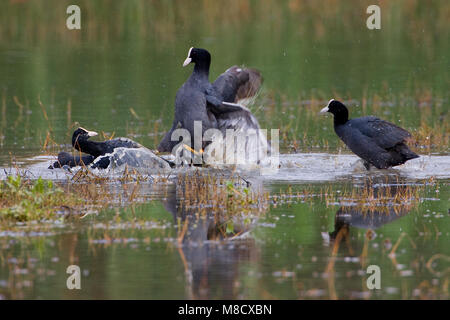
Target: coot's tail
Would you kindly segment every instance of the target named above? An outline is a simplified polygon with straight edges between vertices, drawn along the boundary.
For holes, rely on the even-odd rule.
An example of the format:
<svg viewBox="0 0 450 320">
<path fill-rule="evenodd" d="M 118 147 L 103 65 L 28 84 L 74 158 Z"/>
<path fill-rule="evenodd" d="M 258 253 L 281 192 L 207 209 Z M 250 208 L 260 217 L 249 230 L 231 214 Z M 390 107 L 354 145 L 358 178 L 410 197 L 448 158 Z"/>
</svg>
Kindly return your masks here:
<svg viewBox="0 0 450 320">
<path fill-rule="evenodd" d="M 403 164 L 407 161 L 413 159 L 417 158 L 420 156 L 415 153 L 409 149 L 407 145 L 403 143 L 396 145 L 394 149 L 389 152 L 390 153 L 392 158 L 391 161 L 391 166 L 395 166 Z"/>
<path fill-rule="evenodd" d="M 420 156 L 418 155 L 412 151 L 405 145 L 404 144 L 400 151 L 405 161 L 406 161 L 417 158 Z"/>
<path fill-rule="evenodd" d="M 416 158 L 419 158 L 419 155 L 416 154 L 410 150 L 409 149 L 409 153 L 406 155 L 404 155 L 406 159 L 406 161 L 409 160 Z"/>
</svg>

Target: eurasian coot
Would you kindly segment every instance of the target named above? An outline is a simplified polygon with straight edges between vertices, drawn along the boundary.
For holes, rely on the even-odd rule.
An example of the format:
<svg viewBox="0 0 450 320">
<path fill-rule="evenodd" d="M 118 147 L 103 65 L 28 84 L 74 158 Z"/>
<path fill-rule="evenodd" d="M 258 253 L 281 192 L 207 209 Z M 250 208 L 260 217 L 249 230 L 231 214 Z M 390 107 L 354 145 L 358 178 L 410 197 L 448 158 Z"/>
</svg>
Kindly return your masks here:
<svg viewBox="0 0 450 320">
<path fill-rule="evenodd" d="M 140 148 L 143 146 L 138 143 L 134 141 L 127 138 L 117 138 L 100 142 L 87 140 L 91 137 L 97 135 L 97 132 L 89 131 L 81 127 L 80 127 L 74 131 L 72 138 L 72 146 L 77 150 L 91 155 L 95 158 L 113 152 L 115 148 Z"/>
<path fill-rule="evenodd" d="M 58 161 L 54 162 L 53 164 L 49 166 L 49 169 L 60 168 L 66 166 L 70 167 L 81 166 L 85 165 L 86 166 L 93 162 L 95 158 L 91 155 L 73 155 L 67 152 L 60 152 L 58 155 Z"/>
<path fill-rule="evenodd" d="M 212 85 L 209 81 L 209 71 L 211 60 L 211 54 L 206 49 L 191 48 L 182 66 L 186 66 L 191 63 L 195 64 L 192 74 L 177 92 L 175 102 L 175 114 L 172 128 L 166 134 L 158 146 L 158 150 L 162 152 L 170 152 L 180 141 L 171 141 L 173 130 L 182 128 L 188 130 L 193 141 L 194 137 L 194 121 L 202 121 L 202 136 L 205 131 L 211 128 L 218 129 L 224 134 L 227 128 L 243 131 L 260 128 L 257 120 L 248 109 L 236 102 L 254 96 L 258 91 L 262 81 L 259 71 L 252 69 L 233 66 L 220 75 Z M 260 140 L 262 145 L 267 145 L 265 138 L 258 135 L 256 143 Z M 204 148 L 208 143 L 203 142 L 201 147 Z M 191 144 L 192 148 L 200 147 Z"/>
<path fill-rule="evenodd" d="M 334 128 L 336 133 L 345 144 L 357 155 L 363 159 L 365 167 L 369 170 L 371 164 L 379 169 L 383 169 L 395 166 L 400 165 L 411 159 L 420 157 L 410 150 L 405 143 L 407 139 L 411 137 L 409 132 L 389 122 L 385 121 L 373 116 L 362 117 L 349 120 L 348 110 L 344 104 L 336 100 L 331 99 L 326 107 L 321 110 L 321 113 L 329 112 L 334 115 Z"/>
<path fill-rule="evenodd" d="M 135 167 L 156 167 L 154 168 L 175 167 L 174 163 L 166 159 L 156 156 L 152 151 L 138 143 L 130 139 L 122 137 L 99 142 L 95 141 L 90 141 L 89 138 L 98 134 L 80 127 L 74 133 L 72 137 L 72 144 L 74 148 L 82 152 L 90 154 L 95 158 L 92 162 L 91 167 L 93 168 L 104 169 L 110 166 L 110 163 L 113 162 L 115 166 L 128 165 Z"/>
<path fill-rule="evenodd" d="M 80 127 L 74 131 L 72 138 L 72 144 L 74 148 L 81 152 L 88 153 L 88 155 L 72 155 L 66 152 L 60 152 L 58 155 L 58 161 L 49 167 L 49 169 L 60 168 L 67 166 L 72 167 L 82 165 L 89 165 L 90 168 L 104 169 L 110 167 L 111 163 L 115 167 L 119 167 L 123 165 L 127 165 L 138 168 L 147 169 L 166 169 L 176 166 L 172 161 L 157 156 L 150 150 L 144 147 L 138 143 L 127 138 L 119 138 L 98 142 L 89 140 L 90 137 L 98 135 L 97 133 Z"/>
</svg>

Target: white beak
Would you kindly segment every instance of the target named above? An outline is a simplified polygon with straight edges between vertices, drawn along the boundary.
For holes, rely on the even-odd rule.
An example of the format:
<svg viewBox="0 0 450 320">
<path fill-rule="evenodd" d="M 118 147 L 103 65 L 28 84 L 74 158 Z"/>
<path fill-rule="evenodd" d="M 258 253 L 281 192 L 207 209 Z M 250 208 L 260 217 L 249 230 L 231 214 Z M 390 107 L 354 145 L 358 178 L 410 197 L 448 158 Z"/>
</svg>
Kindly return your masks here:
<svg viewBox="0 0 450 320">
<path fill-rule="evenodd" d="M 334 99 L 330 99 L 327 105 L 327 106 L 320 111 L 321 114 L 328 112 L 329 112 L 329 107 L 330 103 L 334 101 Z"/>
<path fill-rule="evenodd" d="M 189 64 L 190 64 L 192 60 L 189 56 L 188 58 L 186 58 L 183 64 L 183 67 L 185 67 Z"/>
<path fill-rule="evenodd" d="M 183 67 L 185 67 L 189 64 L 190 64 L 192 60 L 190 56 L 191 54 L 191 50 L 192 52 L 193 47 L 191 47 L 188 52 L 187 58 L 185 60 L 183 64 Z"/>
<path fill-rule="evenodd" d="M 89 137 L 96 136 L 98 135 L 98 133 L 93 131 L 88 131 L 87 133 Z"/>
<path fill-rule="evenodd" d="M 320 113 L 322 114 L 328 112 L 329 110 L 328 106 L 326 107 L 325 107 L 322 109 L 321 109 Z"/>
</svg>

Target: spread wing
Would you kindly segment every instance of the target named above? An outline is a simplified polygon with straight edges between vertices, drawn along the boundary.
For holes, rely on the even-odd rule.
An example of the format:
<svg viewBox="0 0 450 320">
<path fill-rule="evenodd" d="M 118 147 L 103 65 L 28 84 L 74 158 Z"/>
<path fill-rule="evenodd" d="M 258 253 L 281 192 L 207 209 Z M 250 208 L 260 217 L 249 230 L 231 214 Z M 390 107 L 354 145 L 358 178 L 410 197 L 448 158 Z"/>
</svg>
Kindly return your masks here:
<svg viewBox="0 0 450 320">
<path fill-rule="evenodd" d="M 206 109 L 213 114 L 217 122 L 217 126 L 223 133 L 227 129 L 243 130 L 252 129 L 259 129 L 259 125 L 256 119 L 248 109 L 242 105 L 244 100 L 248 100 L 256 96 L 262 83 L 262 77 L 258 70 L 233 66 L 220 75 L 213 84 L 206 88 L 204 93 L 201 98 L 203 105 L 206 105 Z M 171 130 L 166 134 L 158 147 L 159 152 L 170 152 L 172 148 L 177 142 L 170 142 L 171 133 L 178 122 L 183 124 L 186 117 L 194 119 L 200 118 L 192 114 L 196 112 L 203 112 L 204 108 L 199 107 L 197 108 L 190 108 L 190 113 L 179 119 L 176 116 Z M 183 100 L 189 101 L 190 105 L 200 105 L 197 100 L 201 97 L 190 97 Z"/>
<path fill-rule="evenodd" d="M 213 84 L 213 87 L 217 93 L 221 96 L 223 101 L 228 102 L 234 102 L 236 103 L 240 100 L 251 98 L 257 94 L 261 86 L 263 80 L 261 74 L 258 70 L 249 68 L 244 68 L 236 66 L 232 66 L 218 77 Z"/>
<path fill-rule="evenodd" d="M 220 130 L 231 129 L 239 130 L 256 129 L 260 128 L 258 122 L 249 109 L 242 104 L 243 100 L 255 97 L 261 87 L 262 81 L 261 73 L 255 69 L 232 66 L 219 76 L 212 85 L 213 89 L 217 96 L 221 97 L 223 102 L 222 105 L 210 110 L 217 116 L 218 126 Z"/>
<path fill-rule="evenodd" d="M 243 106 L 241 110 L 222 114 L 217 118 L 218 124 L 219 129 L 224 132 L 228 129 L 240 130 L 245 131 L 249 129 L 259 129 L 259 124 L 257 120 L 249 110 L 244 107 Z"/>
</svg>

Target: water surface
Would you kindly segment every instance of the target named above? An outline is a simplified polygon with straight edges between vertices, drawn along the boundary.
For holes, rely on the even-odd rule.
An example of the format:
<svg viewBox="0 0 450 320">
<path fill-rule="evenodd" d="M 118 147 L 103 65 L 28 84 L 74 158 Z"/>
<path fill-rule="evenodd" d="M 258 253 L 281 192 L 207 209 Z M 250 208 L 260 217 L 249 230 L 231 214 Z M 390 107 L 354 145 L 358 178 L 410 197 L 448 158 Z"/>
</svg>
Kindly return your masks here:
<svg viewBox="0 0 450 320">
<path fill-rule="evenodd" d="M 232 65 L 241 64 L 259 69 L 265 78 L 261 92 L 251 108 L 263 128 L 280 128 L 281 169 L 273 174 L 241 172 L 260 201 L 230 215 L 224 208 L 207 202 L 185 207 L 186 195 L 175 175 L 165 183 L 142 182 L 139 186 L 140 197 L 131 203 L 122 200 L 134 182 L 110 182 L 115 200 L 98 213 L 81 213 L 86 216 L 5 226 L 0 229 L 0 299 L 223 299 L 448 299 L 450 178 L 449 111 L 449 1 L 388 1 L 381 3 L 382 30 L 370 31 L 365 27 L 366 9 L 371 1 L 345 2 L 325 1 L 173 1 L 155 4 L 144 1 L 79 1 L 83 16 L 81 31 L 69 31 L 65 26 L 65 10 L 71 1 L 3 1 L 0 8 L 0 179 L 18 172 L 33 180 L 41 176 L 63 185 L 74 184 L 72 172 L 46 169 L 60 150 L 71 150 L 70 137 L 77 124 L 110 136 L 126 136 L 154 149 L 172 122 L 175 93 L 192 71 L 181 67 L 190 46 L 205 47 L 212 53 L 211 80 Z M 367 172 L 334 134 L 331 117 L 319 117 L 317 113 L 330 98 L 343 99 L 354 116 L 373 114 L 410 130 L 418 141 L 411 147 L 422 156 L 392 170 Z M 82 268 L 82 290 L 67 290 L 67 267 L 74 263 Z M 382 281 L 380 291 L 366 288 L 367 266 L 374 264 L 381 267 Z"/>
</svg>

